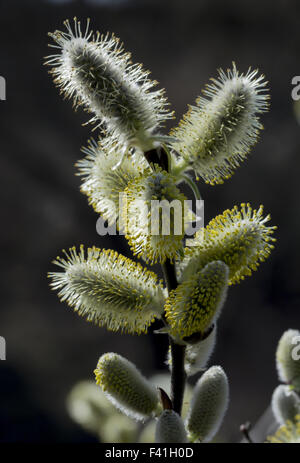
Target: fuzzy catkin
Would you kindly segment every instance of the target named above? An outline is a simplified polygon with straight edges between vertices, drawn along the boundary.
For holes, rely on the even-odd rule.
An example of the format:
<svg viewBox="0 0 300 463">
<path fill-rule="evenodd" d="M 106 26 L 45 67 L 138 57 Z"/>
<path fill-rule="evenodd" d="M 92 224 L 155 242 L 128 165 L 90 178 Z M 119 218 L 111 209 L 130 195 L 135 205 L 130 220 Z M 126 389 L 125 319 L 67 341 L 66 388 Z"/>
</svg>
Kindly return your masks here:
<svg viewBox="0 0 300 463">
<path fill-rule="evenodd" d="M 176 186 L 176 178 L 156 165 L 153 171 L 149 169 L 145 171 L 142 175 L 131 182 L 125 190 L 127 201 L 127 206 L 124 212 L 124 223 L 127 223 L 127 238 L 133 253 L 151 264 L 156 263 L 164 263 L 166 259 L 174 260 L 175 258 L 179 257 L 183 250 L 182 240 L 184 236 L 186 214 L 186 210 L 184 202 L 186 198 Z"/>
<path fill-rule="evenodd" d="M 119 211 L 122 206 L 122 195 L 128 184 L 141 175 L 148 166 L 144 156 L 139 153 L 124 156 L 122 160 L 119 151 L 115 151 L 107 152 L 103 144 L 97 143 L 93 140 L 90 140 L 88 146 L 82 150 L 86 155 L 86 157 L 77 162 L 78 174 L 82 177 L 81 192 L 87 196 L 89 203 L 94 209 L 98 213 L 102 215 L 103 219 L 108 221 L 108 225 L 113 225 L 116 221 L 119 226 Z"/>
<path fill-rule="evenodd" d="M 166 302 L 165 307 L 166 318 L 170 326 L 170 332 L 172 336 L 177 336 L 183 339 L 197 333 L 205 333 L 215 321 L 219 315 L 226 298 L 228 283 L 228 266 L 219 260 L 208 264 L 198 273 L 182 283 L 174 290 L 170 294 Z"/>
<path fill-rule="evenodd" d="M 149 381 L 147 381 L 137 369 L 135 365 L 123 357 L 115 353 L 106 353 L 100 357 L 95 372 L 96 382 L 102 389 L 113 404 L 125 414 L 137 420 L 143 420 L 154 415 L 160 408 L 157 390 Z"/>
<path fill-rule="evenodd" d="M 132 64 L 130 54 L 125 52 L 121 43 L 114 35 L 95 33 L 89 29 L 89 19 L 84 34 L 81 30 L 81 23 L 74 18 L 74 27 L 67 19 L 64 23 L 66 31 L 57 31 L 49 34 L 55 43 L 52 47 L 57 48 L 59 52 L 47 58 L 46 64 L 52 66 L 51 72 L 55 83 L 68 98 L 73 98 L 75 106 L 82 106 L 93 115 L 90 121 L 106 129 L 109 135 L 106 139 L 109 149 L 116 145 L 121 150 L 132 147 L 137 147 L 143 150 L 151 149 L 153 145 L 152 135 L 172 114 L 167 109 L 168 105 L 163 90 L 153 90 L 157 82 L 149 80 L 149 72 L 144 70 L 140 64 Z"/>
<path fill-rule="evenodd" d="M 80 315 L 100 326 L 105 326 L 110 330 L 140 334 L 145 333 L 152 322 L 161 316 L 164 300 L 163 289 L 155 274 L 133 261 L 112 250 L 99 249 L 95 247 L 89 248 L 85 251 L 83 245 L 78 252 L 75 247 L 64 253 L 64 257 L 57 257 L 54 263 L 62 268 L 64 272 L 52 272 L 48 274 L 52 280 L 51 285 L 54 290 L 58 290 L 58 294 L 61 300 L 66 302 Z"/>
<path fill-rule="evenodd" d="M 242 203 L 240 207 L 234 206 L 231 210 L 227 210 L 210 221 L 203 233 L 202 231 L 196 233 L 194 246 L 185 248 L 185 257 L 181 265 L 180 281 L 185 281 L 200 270 L 211 261 L 219 260 L 224 262 L 229 268 L 229 284 L 234 284 L 238 283 L 258 268 L 259 264 L 265 260 L 270 254 L 275 240 L 272 235 L 276 227 L 265 226 L 265 223 L 270 220 L 270 215 L 263 217 L 263 205 L 257 210 L 251 208 L 250 204 L 246 204 Z"/>
<path fill-rule="evenodd" d="M 155 433 L 155 443 L 188 443 L 186 432 L 182 418 L 173 410 L 164 410 L 157 420 L 156 428 Z"/>
<path fill-rule="evenodd" d="M 221 183 L 232 175 L 234 171 L 246 157 L 252 146 L 257 142 L 259 132 L 263 127 L 259 119 L 259 114 L 267 110 L 269 96 L 265 89 L 266 83 L 263 76 L 257 77 L 258 71 L 249 70 L 245 75 L 238 72 L 234 62 L 233 68 L 226 73 L 220 69 L 218 79 L 213 79 L 204 92 L 205 97 L 199 97 L 196 101 L 196 105 L 192 106 L 177 127 L 171 131 L 171 135 L 177 139 L 171 146 L 181 155 L 181 163 L 188 169 L 192 169 L 208 183 L 212 184 Z"/>
<path fill-rule="evenodd" d="M 223 369 L 219 366 L 213 366 L 206 371 L 198 381 L 195 387 L 194 393 L 186 421 L 186 427 L 188 431 L 188 436 L 191 441 L 199 440 L 202 442 L 207 442 L 211 440 L 217 432 L 223 420 L 227 408 L 229 397 L 229 389 L 227 377 Z"/>
</svg>

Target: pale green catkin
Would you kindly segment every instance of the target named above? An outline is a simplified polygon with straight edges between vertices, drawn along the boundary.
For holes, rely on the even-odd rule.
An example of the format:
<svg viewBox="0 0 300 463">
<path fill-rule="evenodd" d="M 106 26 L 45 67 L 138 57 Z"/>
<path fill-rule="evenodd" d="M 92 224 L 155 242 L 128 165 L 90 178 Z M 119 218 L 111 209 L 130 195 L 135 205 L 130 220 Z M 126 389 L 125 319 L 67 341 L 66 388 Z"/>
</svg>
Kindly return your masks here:
<svg viewBox="0 0 300 463">
<path fill-rule="evenodd" d="M 143 420 L 156 414 L 161 409 L 160 407 L 157 389 L 151 383 L 145 379 L 133 364 L 123 357 L 115 353 L 106 353 L 100 357 L 95 372 L 96 382 L 106 394 L 109 400 L 119 409 L 125 414 L 138 420 Z"/>
<path fill-rule="evenodd" d="M 188 432 L 188 436 L 191 441 L 195 441 L 208 442 L 214 437 L 222 423 L 227 408 L 229 397 L 229 389 L 227 377 L 223 369 L 219 366 L 213 366 L 206 371 L 198 381 L 195 387 L 194 393 L 186 421 L 186 427 Z"/>
<path fill-rule="evenodd" d="M 188 443 L 186 432 L 182 418 L 178 414 L 172 410 L 164 410 L 162 414 L 159 417 L 157 421 L 155 433 L 155 443 Z"/>
<path fill-rule="evenodd" d="M 196 233 L 193 246 L 185 248 L 185 257 L 181 265 L 180 281 L 187 280 L 210 262 L 217 260 L 223 261 L 229 268 L 229 285 L 238 283 L 257 269 L 260 263 L 264 261 L 270 254 L 275 240 L 272 235 L 276 227 L 265 226 L 265 223 L 270 220 L 270 215 L 263 216 L 263 206 L 260 206 L 258 210 L 253 209 L 249 204 L 242 203 L 240 207 L 234 206 L 231 210 L 227 210 L 210 221 L 206 228 Z"/>
<path fill-rule="evenodd" d="M 89 28 L 89 21 L 87 21 L 86 31 L 82 34 L 80 21 L 75 18 L 73 29 L 68 20 L 64 23 L 66 28 L 65 32 L 57 31 L 49 34 L 55 43 L 54 47 L 59 49 L 58 53 L 47 57 L 46 64 L 53 66 L 51 71 L 55 83 L 68 98 L 73 98 L 75 106 L 82 106 L 93 115 L 90 122 L 96 123 L 98 127 L 105 127 L 110 136 L 106 138 L 109 150 L 115 146 L 121 151 L 131 147 L 137 147 L 141 149 L 151 149 L 153 145 L 153 134 L 172 114 L 167 109 L 168 104 L 163 90 L 153 90 L 157 83 L 148 79 L 149 72 L 144 70 L 140 64 L 132 64 L 130 54 L 125 52 L 120 40 L 113 35 L 103 35 L 98 32 L 94 34 Z"/>
<path fill-rule="evenodd" d="M 54 263 L 62 268 L 64 272 L 52 272 L 48 275 L 52 280 L 51 286 L 54 290 L 59 290 L 58 294 L 62 301 L 66 301 L 79 315 L 83 316 L 89 321 L 108 328 L 113 331 L 122 331 L 139 334 L 146 332 L 151 323 L 162 314 L 164 301 L 163 288 L 156 275 L 132 260 L 112 250 L 100 249 L 95 247 L 89 248 L 85 251 L 83 245 L 78 252 L 75 247 L 70 249 L 68 253 L 64 250 L 64 257 L 57 257 Z"/>
<path fill-rule="evenodd" d="M 123 219 L 127 224 L 127 238 L 132 251 L 136 255 L 151 263 L 163 263 L 168 259 L 173 260 L 179 257 L 183 250 L 182 240 L 184 236 L 185 227 L 186 209 L 183 204 L 186 198 L 180 191 L 176 185 L 176 178 L 160 168 L 156 166 L 153 171 L 149 169 L 131 182 L 125 190 L 127 201 L 127 205 Z"/>
<path fill-rule="evenodd" d="M 239 73 L 233 62 L 233 68 L 226 73 L 220 69 L 218 79 L 213 79 L 204 92 L 205 97 L 199 97 L 196 101 L 196 105 L 190 107 L 189 111 L 183 118 L 178 127 L 171 131 L 171 135 L 178 139 L 171 145 L 180 154 L 179 165 L 186 169 L 194 169 L 197 175 L 202 177 L 206 182 L 212 184 L 221 183 L 232 175 L 235 170 L 246 157 L 252 146 L 257 142 L 259 131 L 263 128 L 258 115 L 267 110 L 269 96 L 265 89 L 266 83 L 263 76 L 257 77 L 258 71 L 249 70 L 245 75 Z"/>
<path fill-rule="evenodd" d="M 116 221 L 119 226 L 119 212 L 122 206 L 122 202 L 124 191 L 130 182 L 141 175 L 148 166 L 147 162 L 141 153 L 137 153 L 130 155 L 125 155 L 121 160 L 121 152 L 114 150 L 109 153 L 103 144 L 97 143 L 93 140 L 89 140 L 88 147 L 81 149 L 87 156 L 76 163 L 79 170 L 78 175 L 82 176 L 81 192 L 87 196 L 89 203 L 97 213 L 101 214 L 102 218 L 108 221 L 108 225 L 113 225 Z"/>
<path fill-rule="evenodd" d="M 227 293 L 228 283 L 228 267 L 222 261 L 215 261 L 209 263 L 200 271 L 182 283 L 174 290 L 170 294 L 166 302 L 165 307 L 166 318 L 170 326 L 170 332 L 172 336 L 177 337 L 184 340 L 195 333 L 205 333 L 217 319 L 225 301 Z"/>
</svg>

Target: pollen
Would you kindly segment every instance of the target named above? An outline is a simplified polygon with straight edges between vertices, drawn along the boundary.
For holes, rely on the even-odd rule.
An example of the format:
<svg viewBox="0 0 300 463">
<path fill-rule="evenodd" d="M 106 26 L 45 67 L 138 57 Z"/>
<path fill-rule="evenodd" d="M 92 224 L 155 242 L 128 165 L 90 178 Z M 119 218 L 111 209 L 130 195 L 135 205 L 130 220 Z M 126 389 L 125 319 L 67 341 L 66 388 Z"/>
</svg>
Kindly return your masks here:
<svg viewBox="0 0 300 463">
<path fill-rule="evenodd" d="M 181 273 L 180 277 L 181 281 L 188 279 L 211 261 L 220 260 L 224 262 L 229 268 L 229 284 L 233 284 L 238 283 L 257 269 L 260 263 L 264 261 L 270 254 L 274 246 L 275 239 L 272 235 L 277 227 L 265 225 L 270 219 L 270 214 L 264 217 L 263 212 L 263 206 L 260 206 L 258 210 L 252 209 L 250 205 L 242 203 L 239 209 L 236 205 L 230 210 L 226 210 L 220 215 L 211 220 L 204 231 L 197 232 L 195 239 L 195 246 L 185 248 L 185 257 L 181 265 Z"/>
<path fill-rule="evenodd" d="M 109 225 L 118 222 L 120 205 L 120 194 L 122 194 L 130 182 L 131 182 L 141 175 L 148 166 L 148 164 L 143 155 L 137 152 L 130 156 L 126 154 L 121 160 L 120 152 L 116 151 L 107 152 L 106 146 L 91 139 L 86 147 L 82 149 L 86 157 L 77 162 L 78 174 L 83 179 L 81 187 L 81 192 L 87 196 L 89 203 L 97 213 L 101 214 L 104 220 L 107 220 Z M 115 169 L 119 162 L 121 164 Z"/>
<path fill-rule="evenodd" d="M 173 260 L 178 257 L 183 250 L 182 240 L 184 236 L 185 228 L 187 221 L 186 211 L 184 202 L 186 198 L 176 186 L 176 178 L 160 168 L 156 166 L 154 171 L 147 170 L 138 178 L 129 184 L 125 191 L 127 199 L 126 217 L 127 223 L 127 233 L 126 237 L 134 254 L 148 262 L 153 263 L 163 263 L 167 258 Z"/>
<path fill-rule="evenodd" d="M 181 284 L 174 290 L 170 294 L 165 305 L 166 318 L 171 327 L 170 332 L 173 337 L 177 336 L 181 339 L 188 337 L 195 333 L 204 333 L 215 322 L 219 315 L 226 298 L 228 283 L 228 267 L 221 261 L 208 263 L 200 272 Z"/>
</svg>

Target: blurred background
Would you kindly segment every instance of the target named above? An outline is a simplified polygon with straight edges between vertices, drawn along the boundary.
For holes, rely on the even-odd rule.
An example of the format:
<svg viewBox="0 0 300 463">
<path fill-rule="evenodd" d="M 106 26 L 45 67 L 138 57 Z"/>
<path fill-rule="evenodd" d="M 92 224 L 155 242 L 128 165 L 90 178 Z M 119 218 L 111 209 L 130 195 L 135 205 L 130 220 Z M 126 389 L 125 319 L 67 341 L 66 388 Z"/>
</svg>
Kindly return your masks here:
<svg viewBox="0 0 300 463">
<path fill-rule="evenodd" d="M 239 425 L 247 420 L 255 423 L 268 406 L 273 389 L 277 384 L 274 357 L 277 342 L 283 330 L 300 326 L 300 220 L 299 205 L 300 129 L 293 111 L 291 77 L 300 74 L 299 2 L 286 0 L 274 1 L 160 0 L 112 0 L 58 1 L 9 0 L 0 2 L 0 73 L 7 81 L 7 101 L 0 101 L 1 179 L 1 273 L 0 335 L 6 338 L 8 360 L 0 362 L 0 442 L 91 442 L 96 439 L 72 422 L 66 410 L 65 399 L 72 386 L 79 380 L 91 379 L 99 356 L 105 351 L 115 351 L 135 362 L 147 376 L 163 371 L 167 347 L 164 338 L 153 335 L 137 337 L 111 333 L 87 323 L 59 301 L 48 285 L 47 272 L 54 269 L 50 261 L 63 249 L 80 243 L 114 248 L 129 255 L 128 245 L 122 237 L 101 237 L 96 234 L 97 216 L 79 191 L 80 179 L 76 177 L 74 163 L 81 157 L 80 148 L 90 136 L 90 126 L 81 127 L 88 117 L 81 111 L 75 114 L 69 102 L 63 101 L 43 65 L 43 57 L 49 54 L 47 32 L 62 28 L 62 21 L 67 18 L 91 18 L 92 27 L 104 32 L 112 31 L 124 41 L 126 49 L 132 52 L 134 61 L 143 63 L 166 90 L 178 120 L 219 67 L 229 67 L 234 59 L 242 72 L 250 66 L 257 67 L 267 76 L 272 97 L 270 112 L 262 117 L 265 129 L 257 146 L 231 179 L 219 186 L 199 185 L 205 201 L 205 221 L 235 204 L 248 201 L 255 207 L 263 203 L 272 216 L 272 224 L 278 225 L 276 250 L 253 276 L 231 290 L 218 327 L 218 343 L 211 363 L 223 365 L 230 381 L 231 400 L 220 438 L 232 442 L 240 439 Z"/>
</svg>

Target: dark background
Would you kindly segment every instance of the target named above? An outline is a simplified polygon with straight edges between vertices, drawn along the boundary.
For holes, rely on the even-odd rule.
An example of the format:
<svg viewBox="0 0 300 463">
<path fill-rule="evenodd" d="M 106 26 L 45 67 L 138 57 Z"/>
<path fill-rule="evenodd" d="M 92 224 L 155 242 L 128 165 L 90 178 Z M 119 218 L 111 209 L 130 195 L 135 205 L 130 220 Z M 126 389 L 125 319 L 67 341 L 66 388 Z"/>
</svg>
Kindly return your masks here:
<svg viewBox="0 0 300 463">
<path fill-rule="evenodd" d="M 92 377 L 98 357 L 105 351 L 116 351 L 134 361 L 147 375 L 164 368 L 166 345 L 153 335 L 137 337 L 110 333 L 87 323 L 66 307 L 48 287 L 47 272 L 54 269 L 50 262 L 62 248 L 80 244 L 112 247 L 128 254 L 128 248 L 123 238 L 99 238 L 95 229 L 97 217 L 79 190 L 80 181 L 73 163 L 81 157 L 80 148 L 90 135 L 90 127 L 80 127 L 88 118 L 83 112 L 74 113 L 69 102 L 63 101 L 43 65 L 43 56 L 49 54 L 47 32 L 62 28 L 62 19 L 91 17 L 93 27 L 103 32 L 112 31 L 124 41 L 126 49 L 132 51 L 134 61 L 142 62 L 166 90 L 178 119 L 219 67 L 228 67 L 234 59 L 242 72 L 251 66 L 260 68 L 269 81 L 272 98 L 270 112 L 263 117 L 265 128 L 260 141 L 248 159 L 229 181 L 220 186 L 200 186 L 205 202 L 206 224 L 210 218 L 235 204 L 248 201 L 256 207 L 263 203 L 278 227 L 276 248 L 271 257 L 251 278 L 231 289 L 219 326 L 218 344 L 212 362 L 222 365 L 228 374 L 231 388 L 231 403 L 222 431 L 222 437 L 232 441 L 239 439 L 239 425 L 246 420 L 255 422 L 268 405 L 277 380 L 274 359 L 276 343 L 286 328 L 299 328 L 300 223 L 299 204 L 300 130 L 293 113 L 291 78 L 300 74 L 300 55 L 299 10 L 297 1 L 216 1 L 210 0 L 186 1 L 48 1 L 11 0 L 0 2 L 0 74 L 7 80 L 7 101 L 0 101 L 1 179 L 1 272 L 0 335 L 7 339 L 7 360 L 0 362 L 0 441 L 53 442 L 75 442 L 93 440 L 67 418 L 65 396 L 76 381 Z"/>
</svg>

